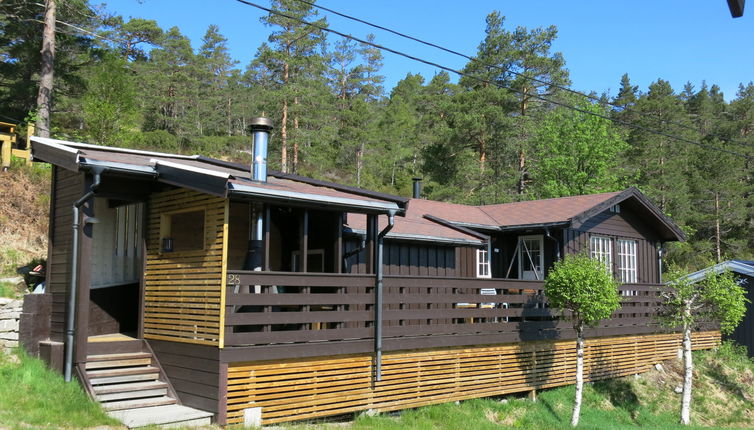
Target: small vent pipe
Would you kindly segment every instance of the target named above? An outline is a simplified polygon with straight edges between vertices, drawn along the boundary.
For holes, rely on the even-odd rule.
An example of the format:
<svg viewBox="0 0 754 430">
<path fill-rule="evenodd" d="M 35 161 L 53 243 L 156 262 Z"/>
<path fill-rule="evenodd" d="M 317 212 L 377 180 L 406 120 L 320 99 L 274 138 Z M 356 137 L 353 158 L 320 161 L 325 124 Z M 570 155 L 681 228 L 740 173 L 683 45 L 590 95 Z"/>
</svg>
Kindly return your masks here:
<svg viewBox="0 0 754 430">
<path fill-rule="evenodd" d="M 269 118 L 262 117 L 252 118 L 250 127 L 253 138 L 253 151 L 252 174 L 252 179 L 256 181 L 267 182 L 267 158 L 268 146 L 270 131 L 273 129 L 272 122 Z"/>
<path fill-rule="evenodd" d="M 412 178 L 413 182 L 413 198 L 417 199 L 421 198 L 421 184 L 422 178 L 416 177 Z"/>
</svg>

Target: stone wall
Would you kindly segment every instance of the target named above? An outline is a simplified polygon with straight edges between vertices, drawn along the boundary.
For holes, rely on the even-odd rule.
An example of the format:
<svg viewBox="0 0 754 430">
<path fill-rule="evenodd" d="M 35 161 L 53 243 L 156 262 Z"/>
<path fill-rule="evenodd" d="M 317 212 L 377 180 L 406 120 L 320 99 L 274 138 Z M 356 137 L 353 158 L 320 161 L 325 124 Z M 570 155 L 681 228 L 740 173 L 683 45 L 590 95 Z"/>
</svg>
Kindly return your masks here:
<svg viewBox="0 0 754 430">
<path fill-rule="evenodd" d="M 22 312 L 23 300 L 19 299 L 17 300 L 6 298 L 0 298 L 0 349 L 7 351 L 14 347 L 18 347 L 19 335 L 20 318 Z"/>
</svg>

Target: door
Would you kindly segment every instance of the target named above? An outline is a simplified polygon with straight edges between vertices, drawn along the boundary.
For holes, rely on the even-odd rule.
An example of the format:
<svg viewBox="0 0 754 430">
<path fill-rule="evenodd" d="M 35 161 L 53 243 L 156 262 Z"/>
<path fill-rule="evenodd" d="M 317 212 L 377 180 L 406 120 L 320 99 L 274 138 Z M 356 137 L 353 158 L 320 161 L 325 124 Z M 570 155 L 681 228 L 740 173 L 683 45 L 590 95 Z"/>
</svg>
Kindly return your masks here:
<svg viewBox="0 0 754 430">
<path fill-rule="evenodd" d="M 544 263 L 543 240 L 543 235 L 531 235 L 529 236 L 519 236 L 518 245 L 519 279 L 530 280 L 544 280 L 544 275 L 543 271 Z"/>
</svg>

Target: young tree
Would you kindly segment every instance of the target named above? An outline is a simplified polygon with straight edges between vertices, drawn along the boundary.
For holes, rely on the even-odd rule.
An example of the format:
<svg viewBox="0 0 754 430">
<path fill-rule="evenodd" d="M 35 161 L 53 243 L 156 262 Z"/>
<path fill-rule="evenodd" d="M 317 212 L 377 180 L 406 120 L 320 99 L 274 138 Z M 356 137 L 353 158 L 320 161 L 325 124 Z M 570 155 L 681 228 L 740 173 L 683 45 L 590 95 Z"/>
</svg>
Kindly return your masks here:
<svg viewBox="0 0 754 430">
<path fill-rule="evenodd" d="M 545 115 L 535 135 L 535 141 L 531 166 L 532 179 L 531 190 L 540 198 L 550 198 L 604 192 L 615 191 L 625 187 L 622 175 L 622 155 L 629 147 L 620 134 L 620 130 L 607 119 L 585 113 L 590 112 L 606 116 L 607 110 L 583 97 L 570 97 L 569 103 L 578 107 L 582 111 L 576 111 L 564 108 L 557 108 Z"/>
<path fill-rule="evenodd" d="M 619 308 L 618 282 L 614 278 L 602 261 L 582 255 L 568 256 L 563 260 L 556 263 L 545 280 L 544 286 L 545 294 L 551 307 L 570 312 L 570 318 L 577 337 L 577 354 L 576 387 L 575 399 L 571 423 L 574 427 L 578 425 L 582 400 L 583 382 L 584 331 L 586 327 L 595 326 L 603 319 L 609 318 L 613 311 Z"/>
<path fill-rule="evenodd" d="M 693 371 L 691 331 L 701 323 L 719 323 L 721 333 L 730 334 L 745 316 L 747 300 L 742 286 L 738 285 L 731 272 L 724 272 L 717 274 L 710 271 L 703 280 L 696 282 L 682 275 L 676 270 L 672 270 L 669 277 L 668 290 L 661 293 L 662 303 L 659 310 L 660 320 L 662 324 L 670 328 L 682 327 L 683 336 L 684 378 L 682 396 L 680 422 L 685 425 L 690 424 L 690 412 Z"/>
</svg>

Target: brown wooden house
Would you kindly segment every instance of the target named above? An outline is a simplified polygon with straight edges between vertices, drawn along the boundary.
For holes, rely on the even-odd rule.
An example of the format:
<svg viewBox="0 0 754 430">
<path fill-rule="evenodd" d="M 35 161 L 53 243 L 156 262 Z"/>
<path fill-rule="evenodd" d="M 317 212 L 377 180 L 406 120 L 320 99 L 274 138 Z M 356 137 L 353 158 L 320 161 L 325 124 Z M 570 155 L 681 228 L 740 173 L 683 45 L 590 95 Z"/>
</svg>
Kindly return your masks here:
<svg viewBox="0 0 754 430">
<path fill-rule="evenodd" d="M 53 165 L 47 293 L 28 299 L 26 316 L 33 319 L 22 343 L 56 367 L 78 378 L 91 395 L 115 412 L 178 403 L 211 413 L 218 424 L 266 424 L 374 409 L 384 411 L 573 383 L 575 347 L 571 327 L 547 306 L 541 283 L 553 261 L 565 254 L 582 251 L 609 262 L 623 282 L 624 305 L 611 319 L 589 333 L 586 376 L 592 380 L 639 372 L 676 353 L 680 336 L 661 330 L 652 320 L 660 278 L 659 251 L 663 242 L 684 239 L 679 229 L 637 190 L 502 205 L 468 206 L 393 196 L 277 172 L 265 176 L 264 155 L 257 152 L 255 169 L 209 158 L 104 147 L 33 137 L 33 158 Z M 698 332 L 696 345 L 703 349 L 719 342 L 718 331 Z M 256 130 L 266 147 L 265 121 Z"/>
</svg>

